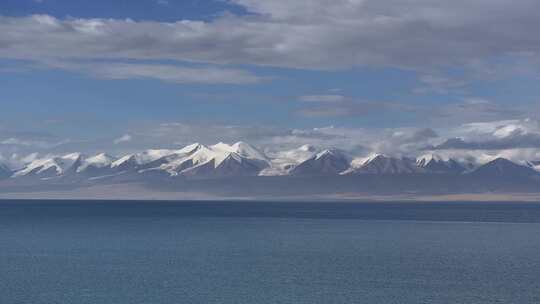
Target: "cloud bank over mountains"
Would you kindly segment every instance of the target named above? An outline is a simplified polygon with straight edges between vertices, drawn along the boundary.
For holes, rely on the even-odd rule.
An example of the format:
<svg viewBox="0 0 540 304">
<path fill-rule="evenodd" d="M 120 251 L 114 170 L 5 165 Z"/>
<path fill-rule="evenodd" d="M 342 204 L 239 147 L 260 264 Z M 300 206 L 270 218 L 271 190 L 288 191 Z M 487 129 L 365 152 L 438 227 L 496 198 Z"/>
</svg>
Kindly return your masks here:
<svg viewBox="0 0 540 304">
<path fill-rule="evenodd" d="M 165 123 L 143 128 L 133 129 L 124 134 L 93 141 L 62 139 L 44 135 L 39 139 L 36 134 L 12 134 L 0 140 L 0 160 L 13 167 L 22 166 L 26 160 L 41 157 L 51 157 L 76 152 L 88 154 L 104 152 L 117 156 L 142 150 L 161 148 L 170 150 L 179 149 L 195 141 L 210 144 L 220 141 L 231 142 L 241 140 L 251 143 L 261 151 L 271 157 L 282 155 L 287 151 L 303 146 L 313 147 L 308 154 L 326 149 L 338 149 L 345 152 L 353 158 L 360 159 L 375 154 L 414 158 L 430 152 L 449 158 L 472 159 L 482 162 L 502 157 L 519 162 L 540 160 L 540 123 L 536 120 L 524 119 L 503 121 L 461 124 L 459 127 L 439 129 L 413 127 L 368 129 L 362 128 L 327 127 L 307 129 L 292 129 L 277 127 L 260 127 L 205 124 Z"/>
<path fill-rule="evenodd" d="M 347 152 L 336 149 L 320 149 L 307 145 L 269 155 L 244 142 L 238 142 L 231 145 L 222 142 L 212 145 L 192 144 L 176 150 L 160 149 L 147 150 L 115 158 L 103 152 L 90 157 L 79 153 L 74 153 L 46 158 L 35 158 L 16 171 L 0 163 L 0 194 L 13 198 L 20 198 L 29 195 L 46 196 L 54 193 L 73 198 L 81 191 L 107 188 L 107 194 L 125 198 L 132 197 L 134 192 L 146 196 L 155 193 L 170 193 L 176 198 L 197 197 L 216 195 L 224 199 L 234 197 L 247 197 L 251 199 L 286 198 L 290 199 L 336 197 L 383 195 L 407 195 L 414 198 L 424 195 L 479 194 L 492 193 L 505 194 L 536 195 L 540 193 L 540 160 L 526 160 L 518 163 L 499 157 L 483 163 L 470 159 L 455 159 L 429 153 L 413 158 L 374 154 L 364 158 L 353 159 Z"/>
</svg>

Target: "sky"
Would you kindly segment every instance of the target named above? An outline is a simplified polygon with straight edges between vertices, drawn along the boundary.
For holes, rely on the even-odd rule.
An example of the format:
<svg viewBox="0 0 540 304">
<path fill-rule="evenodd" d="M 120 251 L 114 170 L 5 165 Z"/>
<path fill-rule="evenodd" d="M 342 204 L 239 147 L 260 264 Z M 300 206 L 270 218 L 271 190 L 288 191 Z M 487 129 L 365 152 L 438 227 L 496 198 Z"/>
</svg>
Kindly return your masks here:
<svg viewBox="0 0 540 304">
<path fill-rule="evenodd" d="M 535 33 L 540 24 L 540 3 L 535 0 L 466 0 L 444 1 L 411 0 L 118 0 L 1 0 L 0 8 L 0 160 L 74 152 L 93 153 L 104 151 L 115 154 L 151 148 L 175 148 L 194 142 L 205 143 L 247 141 L 264 150 L 291 149 L 307 143 L 322 147 L 336 147 L 360 155 L 375 153 L 410 155 L 432 150 L 442 154 L 505 156 L 512 158 L 540 159 L 540 93 L 540 37 Z"/>
</svg>

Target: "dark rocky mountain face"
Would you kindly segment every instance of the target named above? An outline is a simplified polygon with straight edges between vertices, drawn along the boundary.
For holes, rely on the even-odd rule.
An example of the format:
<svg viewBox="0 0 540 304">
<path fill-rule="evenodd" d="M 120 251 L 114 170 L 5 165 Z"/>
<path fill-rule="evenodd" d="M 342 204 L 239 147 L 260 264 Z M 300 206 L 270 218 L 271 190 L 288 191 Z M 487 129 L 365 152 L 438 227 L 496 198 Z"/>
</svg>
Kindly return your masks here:
<svg viewBox="0 0 540 304">
<path fill-rule="evenodd" d="M 243 142 L 231 146 L 221 143 L 213 146 L 192 145 L 180 150 L 154 150 L 128 155 L 116 160 L 103 153 L 90 158 L 74 153 L 60 157 L 35 160 L 20 170 L 12 172 L 6 167 L 0 165 L 0 190 L 15 186 L 19 189 L 49 189 L 53 187 L 84 187 L 90 185 L 110 185 L 135 183 L 151 186 L 170 184 L 173 190 L 186 189 L 203 193 L 219 193 L 223 191 L 240 195 L 247 194 L 249 184 L 250 191 L 270 194 L 303 194 L 318 193 L 407 194 L 503 192 L 540 192 L 540 173 L 535 170 L 540 162 L 529 162 L 524 166 L 502 158 L 496 159 L 473 170 L 464 163 L 428 154 L 417 159 L 391 157 L 383 155 L 377 155 L 368 159 L 360 167 L 352 167 L 350 158 L 339 150 L 331 149 L 316 153 L 286 155 L 285 160 L 293 160 L 288 167 L 272 176 L 265 176 L 264 168 L 281 165 L 280 159 L 272 159 Z M 297 161 L 309 157 L 306 161 Z"/>
<path fill-rule="evenodd" d="M 407 158 L 398 158 L 388 157 L 383 155 L 379 155 L 367 161 L 364 165 L 357 169 L 353 171 L 353 174 L 404 174 L 421 173 L 426 171 L 416 165 L 415 160 Z"/>
<path fill-rule="evenodd" d="M 342 153 L 338 151 L 332 151 L 328 150 L 320 153 L 301 163 L 295 167 L 290 171 L 290 174 L 296 176 L 308 176 L 331 175 L 336 175 L 342 173 L 350 167 L 350 163 L 347 157 Z"/>
<path fill-rule="evenodd" d="M 13 174 L 12 170 L 11 170 L 6 166 L 2 164 L 0 164 L 0 179 L 3 179 L 8 178 Z"/>
<path fill-rule="evenodd" d="M 520 165 L 503 158 L 498 158 L 490 162 L 481 166 L 472 172 L 471 171 L 471 175 L 488 178 L 497 177 L 505 177 L 509 178 L 522 177 L 532 177 L 540 174 L 532 168 Z"/>
<path fill-rule="evenodd" d="M 424 168 L 427 172 L 438 173 L 451 173 L 458 174 L 466 171 L 466 168 L 455 160 L 451 159 L 447 161 L 432 159 L 431 160 L 423 163 L 418 163 L 419 167 Z"/>
</svg>

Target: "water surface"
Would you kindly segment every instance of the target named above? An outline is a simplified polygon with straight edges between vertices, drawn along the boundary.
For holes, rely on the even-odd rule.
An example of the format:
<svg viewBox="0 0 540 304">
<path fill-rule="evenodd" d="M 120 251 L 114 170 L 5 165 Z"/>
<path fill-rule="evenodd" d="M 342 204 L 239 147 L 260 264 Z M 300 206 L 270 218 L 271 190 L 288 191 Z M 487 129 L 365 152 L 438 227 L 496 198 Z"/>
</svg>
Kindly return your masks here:
<svg viewBox="0 0 540 304">
<path fill-rule="evenodd" d="M 528 203 L 353 203 L 191 202 L 102 202 L 0 201 L 0 303 L 130 303 L 385 303 L 540 303 L 540 204 Z"/>
</svg>

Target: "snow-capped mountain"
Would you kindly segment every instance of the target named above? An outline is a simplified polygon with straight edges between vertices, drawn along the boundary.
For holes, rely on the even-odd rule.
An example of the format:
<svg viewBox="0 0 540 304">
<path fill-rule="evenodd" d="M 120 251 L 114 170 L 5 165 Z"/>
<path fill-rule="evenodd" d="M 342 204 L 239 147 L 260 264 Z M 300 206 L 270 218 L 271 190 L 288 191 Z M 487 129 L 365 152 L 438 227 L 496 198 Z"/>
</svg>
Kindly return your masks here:
<svg viewBox="0 0 540 304">
<path fill-rule="evenodd" d="M 422 178 L 430 180 L 429 174 L 438 174 L 440 179 L 463 180 L 473 179 L 486 180 L 495 178 L 512 180 L 531 177 L 535 180 L 540 180 L 540 162 L 526 162 L 526 167 L 501 158 L 471 169 L 466 163 L 432 154 L 422 155 L 416 159 L 395 157 L 379 154 L 353 160 L 342 151 L 335 149 L 318 150 L 313 146 L 305 145 L 295 149 L 283 151 L 271 151 L 267 154 L 244 142 L 240 142 L 233 144 L 219 143 L 214 145 L 192 144 L 176 150 L 168 149 L 154 149 L 126 155 L 116 158 L 105 153 L 101 153 L 88 157 L 78 153 L 34 159 L 19 170 L 12 171 L 5 166 L 0 166 L 0 178 L 10 177 L 9 182 L 17 184 L 17 179 L 26 177 L 25 182 L 42 181 L 49 181 L 57 183 L 70 182 L 104 183 L 112 179 L 116 182 L 162 182 L 164 178 L 172 181 L 190 179 L 198 180 L 223 178 L 229 182 L 235 181 L 234 177 L 279 176 L 288 175 L 295 176 L 295 182 L 305 177 L 335 176 L 336 180 L 345 175 L 345 180 L 367 178 L 371 175 L 392 176 L 391 179 L 406 175 L 408 183 L 418 176 L 428 176 Z"/>
<path fill-rule="evenodd" d="M 401 174 L 422 173 L 426 171 L 422 168 L 418 167 L 413 159 L 405 158 L 395 158 L 380 154 L 375 154 L 365 160 L 363 164 L 357 168 L 352 168 L 354 169 L 348 171 L 347 174 Z"/>
<path fill-rule="evenodd" d="M 0 193 L 24 191 L 38 189 L 58 191 L 68 184 L 70 189 L 81 187 L 119 186 L 134 187 L 140 185 L 145 189 L 166 189 L 173 191 L 205 194 L 250 196 L 263 193 L 269 197 L 280 195 L 342 194 L 355 193 L 363 194 L 438 193 L 479 193 L 483 192 L 532 193 L 540 192 L 540 162 L 524 161 L 517 163 L 501 158 L 487 162 L 489 157 L 470 158 L 461 154 L 459 160 L 428 154 L 414 159 L 377 154 L 364 158 L 351 159 L 348 154 L 336 149 L 320 150 L 307 144 L 296 149 L 281 151 L 269 146 L 265 153 L 242 141 L 231 145 L 223 143 L 208 145 L 197 143 L 175 150 L 148 150 L 122 156 L 118 158 L 102 153 L 87 157 L 79 153 L 38 158 L 33 153 L 30 161 L 21 169 L 11 172 L 8 167 L 0 165 Z"/>
<path fill-rule="evenodd" d="M 449 159 L 445 160 L 441 156 L 433 154 L 428 154 L 419 157 L 416 161 L 416 165 L 420 168 L 422 168 L 429 172 L 436 173 L 461 173 L 467 170 L 465 166 L 453 159 Z"/>
<path fill-rule="evenodd" d="M 529 161 L 525 164 L 530 167 L 539 172 L 540 172 L 540 161 Z"/>
<path fill-rule="evenodd" d="M 105 153 L 101 153 L 90 157 L 81 159 L 81 163 L 75 171 L 80 174 L 84 174 L 90 176 L 96 176 L 108 174 L 110 171 L 111 166 L 115 159 L 111 156 Z"/>
<path fill-rule="evenodd" d="M 101 168 L 109 166 L 113 163 L 115 159 L 111 156 L 105 153 L 101 153 L 94 156 L 84 159 L 81 165 L 78 169 L 78 171 L 83 171 L 88 168 L 90 167 Z"/>
<path fill-rule="evenodd" d="M 479 177 L 491 178 L 498 177 L 506 177 L 510 179 L 518 177 L 530 177 L 538 175 L 538 172 L 531 168 L 530 167 L 517 164 L 509 160 L 502 158 L 498 158 L 479 167 L 470 173 L 471 175 Z"/>
<path fill-rule="evenodd" d="M 289 150 L 281 151 L 274 152 L 271 156 L 271 165 L 262 171 L 261 171 L 260 175 L 267 176 L 286 175 L 295 167 L 299 164 L 305 161 L 314 156 L 317 152 L 317 150 L 314 146 L 305 144 L 298 148 Z"/>
<path fill-rule="evenodd" d="M 341 151 L 334 149 L 327 149 L 320 152 L 294 167 L 290 172 L 291 175 L 302 176 L 334 175 L 337 175 L 350 168 L 350 159 Z"/>
<path fill-rule="evenodd" d="M 31 177 L 47 178 L 64 176 L 75 174 L 91 177 L 106 176 L 116 176 L 126 174 L 142 174 L 150 172 L 157 172 L 164 173 L 170 176 L 205 177 L 235 176 L 257 175 L 264 169 L 270 166 L 270 160 L 261 152 L 247 143 L 238 142 L 232 145 L 221 143 L 210 146 L 199 144 L 193 144 L 178 150 L 155 149 L 126 155 L 117 159 L 105 153 L 101 153 L 91 157 L 85 157 L 79 153 L 74 153 L 58 157 L 42 158 L 34 160 L 13 174 L 13 177 Z"/>
<path fill-rule="evenodd" d="M 210 146 L 206 146 L 198 143 L 190 145 L 158 160 L 162 163 L 155 167 L 145 169 L 148 171 L 162 170 L 173 176 L 200 177 L 237 176 L 254 175 L 258 175 L 260 171 L 269 166 L 270 166 L 270 161 L 264 154 L 248 144 L 242 142 L 238 142 L 232 145 L 221 143 Z"/>
<path fill-rule="evenodd" d="M 82 155 L 79 153 L 73 153 L 58 157 L 38 159 L 31 162 L 21 170 L 16 171 L 13 175 L 13 177 L 29 177 L 48 178 L 61 176 L 76 173 L 77 169 L 82 164 Z"/>
<path fill-rule="evenodd" d="M 166 156 L 176 153 L 174 150 L 162 149 L 151 149 L 139 153 L 131 154 L 126 155 L 110 163 L 110 168 L 116 171 L 135 171 L 139 170 L 141 166 L 151 163 Z"/>
</svg>

